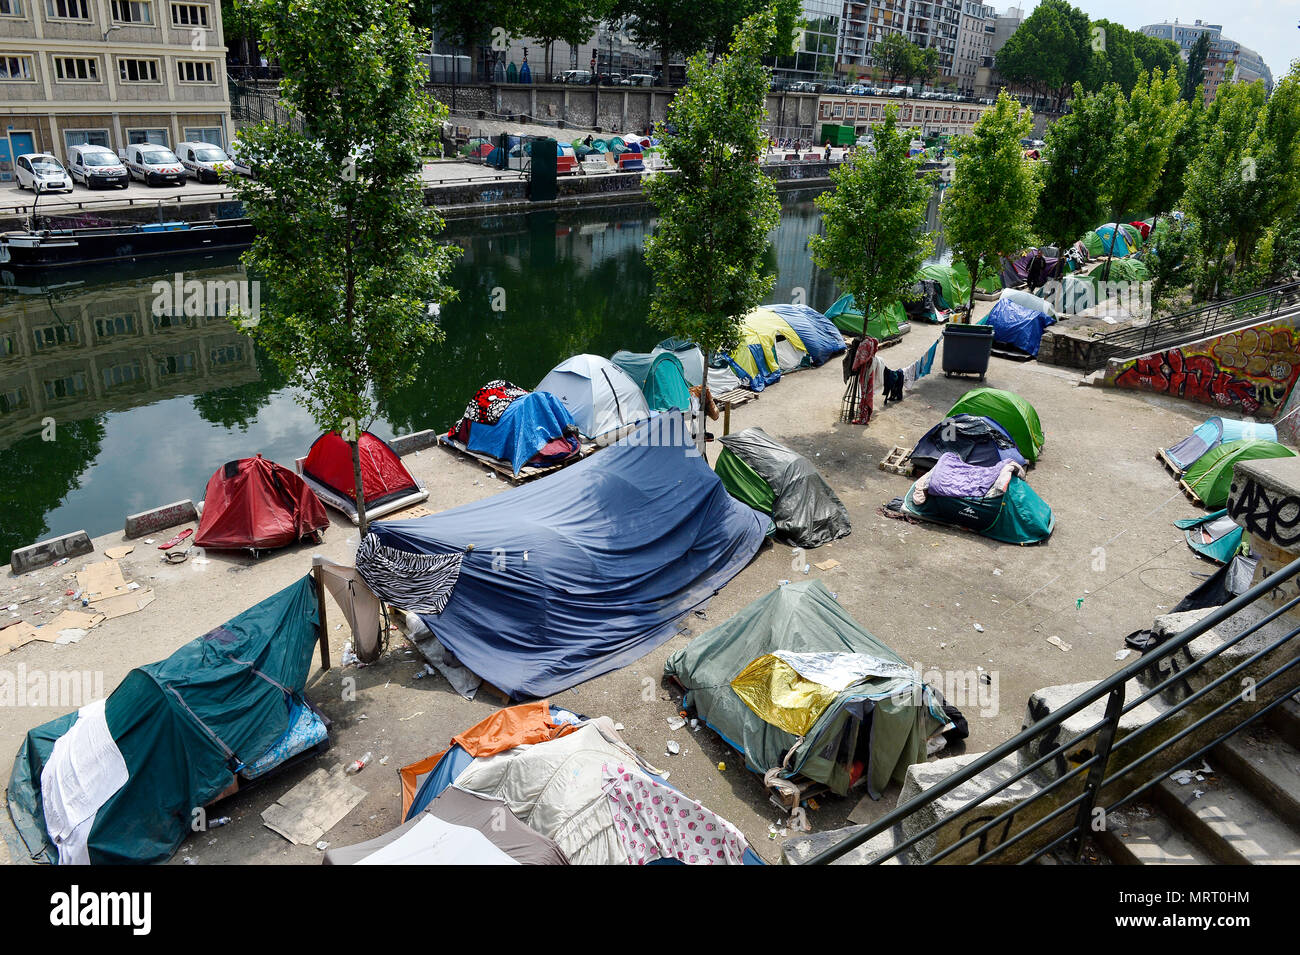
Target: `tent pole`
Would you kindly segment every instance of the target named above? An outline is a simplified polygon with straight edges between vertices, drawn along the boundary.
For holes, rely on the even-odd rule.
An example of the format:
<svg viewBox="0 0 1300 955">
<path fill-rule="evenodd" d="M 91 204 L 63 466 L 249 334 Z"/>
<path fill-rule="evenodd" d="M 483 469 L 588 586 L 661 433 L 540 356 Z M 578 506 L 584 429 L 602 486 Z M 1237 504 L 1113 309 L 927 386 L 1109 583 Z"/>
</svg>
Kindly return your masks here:
<svg viewBox="0 0 1300 955">
<path fill-rule="evenodd" d="M 318 602 L 318 613 L 320 629 L 320 643 L 321 667 L 323 671 L 328 671 L 331 667 L 329 650 L 328 631 L 326 620 L 325 591 L 323 579 L 323 567 L 315 566 L 312 571 Z"/>
</svg>

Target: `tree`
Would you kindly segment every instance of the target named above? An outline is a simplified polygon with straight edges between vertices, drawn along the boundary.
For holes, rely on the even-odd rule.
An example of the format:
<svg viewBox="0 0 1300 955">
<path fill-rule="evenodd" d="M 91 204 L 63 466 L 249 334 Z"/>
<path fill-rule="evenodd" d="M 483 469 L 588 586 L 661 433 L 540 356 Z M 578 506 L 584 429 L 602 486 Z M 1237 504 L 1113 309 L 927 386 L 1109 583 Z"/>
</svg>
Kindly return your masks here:
<svg viewBox="0 0 1300 955">
<path fill-rule="evenodd" d="M 598 24 L 610 14 L 614 0 L 545 0 L 545 2 L 507 4 L 502 7 L 504 26 L 514 35 L 532 37 L 545 44 L 545 75 L 548 79 L 552 74 L 552 48 L 557 40 L 576 46 L 588 41 L 595 31 Z"/>
<path fill-rule="evenodd" d="M 901 33 L 891 33 L 874 45 L 871 52 L 874 60 L 879 67 L 888 77 L 888 82 L 892 85 L 898 77 L 909 77 L 915 73 L 914 64 L 918 48 Z"/>
<path fill-rule="evenodd" d="M 1210 48 L 1210 40 L 1208 32 L 1202 32 L 1189 49 L 1188 56 L 1182 75 L 1180 96 L 1186 102 L 1190 102 L 1193 96 L 1199 96 L 1204 95 L 1201 88 L 1204 78 L 1204 69 Z"/>
<path fill-rule="evenodd" d="M 1203 98 L 1199 92 L 1189 101 L 1184 121 L 1173 139 L 1163 175 L 1150 202 L 1150 213 L 1156 217 L 1174 210 L 1183 197 L 1186 189 L 1187 173 L 1203 146 L 1206 133 L 1206 109 Z"/>
<path fill-rule="evenodd" d="M 1063 0 L 1043 0 L 1016 30 L 997 54 L 996 60 L 999 73 L 1011 84 L 1023 86 L 1042 98 L 1054 98 L 1059 108 L 1072 89 L 1074 83 L 1083 81 L 1092 58 L 1090 25 L 1087 14 Z"/>
<path fill-rule="evenodd" d="M 1158 69 L 1167 76 L 1178 72 L 1182 65 L 1181 51 L 1179 45 L 1172 40 L 1154 37 L 1140 32 L 1134 32 L 1132 35 L 1135 55 L 1139 62 L 1141 71 L 1151 73 Z"/>
<path fill-rule="evenodd" d="M 862 311 L 864 331 L 873 309 L 893 302 L 909 291 L 924 260 L 933 248 L 933 238 L 925 232 L 927 207 L 934 188 L 931 177 L 920 177 L 917 159 L 908 156 L 910 137 L 897 129 L 897 106 L 887 107 L 883 123 L 873 128 L 874 154 L 861 149 L 852 151 L 848 160 L 830 173 L 835 189 L 817 197 L 816 204 L 823 216 L 823 233 L 810 237 L 809 246 L 814 263 L 831 273 L 840 287 L 851 293 L 858 309 Z"/>
<path fill-rule="evenodd" d="M 1040 187 L 1022 154 L 1020 141 L 1032 131 L 1032 116 L 1002 90 L 994 106 L 977 121 L 969 136 L 959 137 L 953 148 L 956 158 L 953 181 L 939 209 L 946 242 L 969 271 L 972 288 L 968 308 L 973 307 L 974 289 L 983 276 L 980 270 L 982 262 L 998 263 L 1000 256 L 1017 253 L 1032 241 L 1032 219 Z"/>
<path fill-rule="evenodd" d="M 1139 212 L 1152 199 L 1159 184 L 1174 140 L 1185 119 L 1188 106 L 1179 99 L 1177 78 L 1157 72 L 1151 75 L 1143 74 L 1127 98 L 1119 100 L 1115 132 L 1112 138 L 1113 161 L 1102 184 L 1102 199 L 1115 222 L 1128 222 L 1128 216 Z M 1107 280 L 1118 229 L 1107 244 L 1107 260 L 1101 278 Z"/>
<path fill-rule="evenodd" d="M 1141 67 L 1135 49 L 1135 34 L 1121 24 L 1103 19 L 1091 22 L 1092 54 L 1083 86 L 1086 91 L 1098 91 L 1108 83 L 1115 83 L 1126 95 L 1136 83 Z"/>
<path fill-rule="evenodd" d="M 699 345 L 706 356 L 733 351 L 738 343 L 740 319 L 763 301 L 775 282 L 762 266 L 770 232 L 779 222 L 779 207 L 774 182 L 760 169 L 759 160 L 768 140 L 764 131 L 769 76 L 761 61 L 775 37 L 775 17 L 770 9 L 746 19 L 727 53 L 711 66 L 703 52 L 692 55 L 687 66 L 687 82 L 669 106 L 668 127 L 674 131 L 664 138 L 663 148 L 673 172 L 654 174 L 644 187 L 659 214 L 658 226 L 646 243 L 646 259 L 656 281 L 649 315 L 653 323 Z"/>
<path fill-rule="evenodd" d="M 1036 233 L 1056 246 L 1066 248 L 1100 221 L 1105 212 L 1100 187 L 1107 179 L 1114 158 L 1111 141 L 1118 114 L 1119 87 L 1111 83 L 1095 93 L 1084 93 L 1081 84 L 1075 83 L 1071 112 L 1047 127 L 1043 161 L 1036 166 L 1042 186 L 1034 221 Z"/>
<path fill-rule="evenodd" d="M 709 24 L 700 16 L 698 0 L 617 0 L 611 12 L 612 17 L 621 18 L 629 35 L 639 46 L 659 52 L 666 72 L 672 57 L 676 55 L 686 56 L 705 48 L 710 44 Z"/>
<path fill-rule="evenodd" d="M 920 79 L 922 86 L 933 81 L 940 73 L 941 65 L 939 51 L 935 48 L 916 49 L 916 56 L 914 62 L 914 73 L 908 76 L 909 81 L 913 74 Z"/>
<path fill-rule="evenodd" d="M 240 132 L 245 153 L 264 159 L 258 178 L 233 184 L 255 228 L 256 238 L 243 263 L 274 289 L 255 324 L 244 317 L 240 324 L 280 367 L 296 397 L 323 430 L 339 431 L 352 447 L 356 498 L 361 534 L 367 533 L 357 438 L 376 416 L 378 396 L 414 378 L 414 359 L 424 345 L 440 337 L 431 304 L 446 301 L 454 294 L 441 283 L 457 251 L 434 242 L 443 221 L 422 201 L 421 153 L 447 112 L 423 91 L 422 44 L 402 7 L 375 0 L 260 0 L 257 9 L 262 37 L 275 52 L 284 75 L 279 89 L 286 106 L 303 118 L 306 132 L 263 123 Z"/>
<path fill-rule="evenodd" d="M 492 27 L 503 26 L 506 17 L 500 0 L 433 0 L 432 4 L 413 0 L 410 5 L 412 23 L 418 28 L 431 27 L 440 40 L 467 49 L 473 65 L 480 63 L 480 50 L 490 42 Z"/>
</svg>

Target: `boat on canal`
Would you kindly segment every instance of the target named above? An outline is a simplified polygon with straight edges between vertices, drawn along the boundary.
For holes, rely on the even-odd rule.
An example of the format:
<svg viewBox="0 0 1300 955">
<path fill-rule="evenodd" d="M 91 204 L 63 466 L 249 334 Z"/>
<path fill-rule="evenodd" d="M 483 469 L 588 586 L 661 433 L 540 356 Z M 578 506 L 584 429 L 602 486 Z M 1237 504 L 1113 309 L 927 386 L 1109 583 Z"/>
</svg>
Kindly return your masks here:
<svg viewBox="0 0 1300 955">
<path fill-rule="evenodd" d="M 0 267 L 11 270 L 43 270 L 158 259 L 173 256 L 247 248 L 253 241 L 253 226 L 248 218 L 228 218 L 197 222 L 173 221 L 84 227 L 30 228 L 0 233 Z"/>
</svg>

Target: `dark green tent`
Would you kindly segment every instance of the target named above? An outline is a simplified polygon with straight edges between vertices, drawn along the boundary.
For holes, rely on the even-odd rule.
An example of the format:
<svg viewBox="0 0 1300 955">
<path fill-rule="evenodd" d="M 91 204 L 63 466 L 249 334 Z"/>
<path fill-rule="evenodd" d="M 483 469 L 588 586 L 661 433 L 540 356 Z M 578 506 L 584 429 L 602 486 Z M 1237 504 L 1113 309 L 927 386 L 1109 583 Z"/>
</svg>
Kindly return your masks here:
<svg viewBox="0 0 1300 955">
<path fill-rule="evenodd" d="M 852 533 L 848 511 L 809 460 L 771 438 L 760 428 L 754 427 L 721 438 L 723 448 L 715 465 L 715 472 L 732 495 L 752 507 L 772 515 L 778 540 L 801 547 L 816 547 Z"/>
<path fill-rule="evenodd" d="M 954 404 L 945 417 L 951 417 L 960 414 L 988 417 L 997 422 L 1015 442 L 1022 456 L 1030 463 L 1037 461 L 1045 441 L 1043 431 L 1036 411 L 1030 403 L 1015 393 L 986 387 L 980 387 L 967 392 Z"/>
<path fill-rule="evenodd" d="M 154 863 L 167 861 L 190 832 L 195 810 L 206 806 L 234 782 L 237 768 L 258 761 L 289 729 L 290 703 L 300 701 L 319 634 L 319 612 L 314 580 L 308 576 L 181 648 L 166 659 L 132 670 L 104 703 L 107 727 L 129 773 L 127 781 L 97 809 L 86 843 L 92 864 Z M 17 755 L 7 792 L 10 814 L 32 857 L 58 862 L 58 851 L 48 833 L 42 799 L 42 772 L 58 740 L 79 719 L 76 711 L 30 730 Z"/>
<path fill-rule="evenodd" d="M 875 798 L 893 781 L 901 783 L 908 765 L 926 760 L 926 739 L 946 724 L 942 700 L 897 653 L 866 630 L 846 611 L 818 579 L 780 586 L 720 625 L 702 633 L 667 659 L 664 670 L 687 690 L 683 703 L 745 757 L 748 767 L 762 774 L 774 769 L 782 779 L 800 775 L 845 795 L 861 775 Z M 778 724 L 799 730 L 799 736 Z"/>
<path fill-rule="evenodd" d="M 1022 478 L 1013 477 L 1005 493 L 991 498 L 965 497 L 945 497 L 929 492 L 921 505 L 916 504 L 913 498 L 914 484 L 903 497 L 903 512 L 916 518 L 961 527 L 998 541 L 1016 544 L 1035 544 L 1046 540 L 1054 529 L 1054 516 L 1050 508 Z"/>
</svg>

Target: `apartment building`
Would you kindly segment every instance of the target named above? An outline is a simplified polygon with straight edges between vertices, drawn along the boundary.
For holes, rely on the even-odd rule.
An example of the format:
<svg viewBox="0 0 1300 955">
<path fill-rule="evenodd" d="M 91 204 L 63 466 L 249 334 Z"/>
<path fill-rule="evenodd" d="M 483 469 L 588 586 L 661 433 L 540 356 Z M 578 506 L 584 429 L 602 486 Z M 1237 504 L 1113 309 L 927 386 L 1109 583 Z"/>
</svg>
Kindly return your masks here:
<svg viewBox="0 0 1300 955">
<path fill-rule="evenodd" d="M 891 105 L 898 108 L 898 128 L 912 130 L 923 136 L 938 135 L 968 135 L 977 121 L 989 107 L 972 103 L 955 103 L 931 100 L 822 94 L 818 106 L 818 122 L 823 123 L 834 123 L 854 126 L 860 135 L 869 131 L 871 126 L 883 122 L 885 109 Z"/>
<path fill-rule="evenodd" d="M 94 142 L 117 150 L 132 142 L 154 142 L 170 146 L 182 141 L 206 141 L 226 146 L 233 135 L 219 0 L 0 0 L 0 182 L 11 181 L 15 156 L 45 150 L 65 159 L 69 146 Z"/>
<path fill-rule="evenodd" d="M 993 7 L 974 0 L 963 0 L 954 73 L 958 90 L 965 93 L 975 94 L 977 86 L 977 74 L 980 68 L 990 62 L 993 51 L 993 40 L 996 29 L 997 13 Z"/>
<path fill-rule="evenodd" d="M 1197 19 L 1192 24 L 1176 21 L 1147 25 L 1140 28 L 1142 33 L 1175 42 L 1181 49 L 1184 60 L 1188 58 L 1191 48 L 1202 34 L 1209 34 L 1210 46 L 1204 69 L 1204 93 L 1206 103 L 1212 101 L 1219 85 L 1225 80 L 1229 64 L 1233 65 L 1233 79 L 1245 82 L 1263 79 L 1270 94 L 1273 86 L 1273 78 L 1270 70 L 1257 52 L 1223 35 L 1221 25 L 1209 24 Z"/>
</svg>

